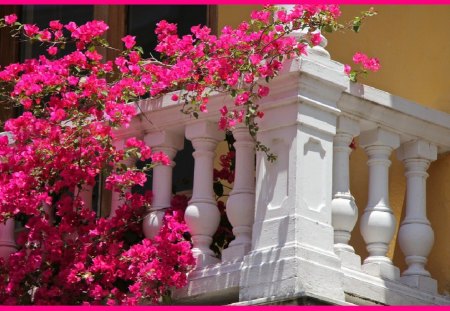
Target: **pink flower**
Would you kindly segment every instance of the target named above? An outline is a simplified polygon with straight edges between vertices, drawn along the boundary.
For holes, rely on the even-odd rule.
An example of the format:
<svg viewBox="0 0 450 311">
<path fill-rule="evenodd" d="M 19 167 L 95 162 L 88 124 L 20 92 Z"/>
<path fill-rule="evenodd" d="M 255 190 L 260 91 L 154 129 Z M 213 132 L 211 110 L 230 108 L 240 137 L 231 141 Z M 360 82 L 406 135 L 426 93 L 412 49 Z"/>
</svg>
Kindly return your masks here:
<svg viewBox="0 0 450 311">
<path fill-rule="evenodd" d="M 178 101 L 179 98 L 177 94 L 173 94 L 171 97 L 172 101 Z"/>
<path fill-rule="evenodd" d="M 16 22 L 18 18 L 16 14 L 10 14 L 12 15 L 8 15 L 4 17 L 5 22 L 7 25 L 11 25 L 15 23 Z"/>
<path fill-rule="evenodd" d="M 371 71 L 376 72 L 381 68 L 381 66 L 378 59 L 376 58 L 369 58 L 371 59 L 366 59 L 363 63 L 363 67 L 366 69 Z"/>
<path fill-rule="evenodd" d="M 263 86 L 260 85 L 258 89 L 258 94 L 260 97 L 264 97 L 268 95 L 269 93 L 269 87 Z"/>
<path fill-rule="evenodd" d="M 262 56 L 258 54 L 252 54 L 249 58 L 252 65 L 256 65 L 260 63 L 262 59 Z"/>
<path fill-rule="evenodd" d="M 120 40 L 124 42 L 125 46 L 127 49 L 131 49 L 136 43 L 135 39 L 136 37 L 134 36 L 128 35 L 124 37 Z"/>
<path fill-rule="evenodd" d="M 315 46 L 319 45 L 320 44 L 322 40 L 320 32 L 318 32 L 311 35 L 311 43 Z"/>
<path fill-rule="evenodd" d="M 346 64 L 344 66 L 344 70 L 345 74 L 349 75 L 352 69 L 351 66 L 350 66 Z"/>
<path fill-rule="evenodd" d="M 35 35 L 39 32 L 39 28 L 35 25 L 27 24 L 25 24 L 23 28 L 24 28 L 25 34 L 30 37 L 34 36 Z"/>
<path fill-rule="evenodd" d="M 356 52 L 353 57 L 353 62 L 357 64 L 362 63 L 367 60 L 368 57 L 364 54 L 359 52 Z"/>
<path fill-rule="evenodd" d="M 54 46 L 50 47 L 47 50 L 48 54 L 53 56 L 57 54 L 58 50 L 58 48 Z"/>
<path fill-rule="evenodd" d="M 237 96 L 235 100 L 235 104 L 238 106 L 245 104 L 249 99 L 249 93 L 247 92 L 243 92 Z"/>
<path fill-rule="evenodd" d="M 59 20 L 52 20 L 54 21 L 50 21 L 49 24 L 50 28 L 54 30 L 61 30 L 63 28 L 63 24 L 61 24 Z"/>
</svg>

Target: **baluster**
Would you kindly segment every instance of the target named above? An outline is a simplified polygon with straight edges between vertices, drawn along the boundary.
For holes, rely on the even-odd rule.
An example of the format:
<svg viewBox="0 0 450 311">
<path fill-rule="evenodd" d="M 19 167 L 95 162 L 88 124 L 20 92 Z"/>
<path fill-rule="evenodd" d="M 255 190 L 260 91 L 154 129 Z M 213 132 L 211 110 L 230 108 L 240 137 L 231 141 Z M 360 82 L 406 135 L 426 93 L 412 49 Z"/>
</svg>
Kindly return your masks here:
<svg viewBox="0 0 450 311">
<path fill-rule="evenodd" d="M 111 196 L 111 207 L 109 217 L 110 218 L 114 217 L 116 213 L 116 211 L 123 202 L 123 198 L 121 198 L 120 193 L 113 190 Z M 121 140 L 117 140 L 113 142 L 113 146 L 114 145 L 116 149 L 121 150 L 125 148 L 125 141 L 126 140 L 122 139 Z M 131 167 L 136 164 L 135 163 L 135 159 L 131 158 L 127 158 L 127 159 L 122 160 L 122 163 L 126 165 L 127 167 Z"/>
<path fill-rule="evenodd" d="M 393 149 L 397 148 L 400 143 L 399 135 L 383 129 L 379 128 L 364 132 L 360 136 L 360 143 L 367 154 L 369 159 L 367 163 L 369 167 L 369 185 L 368 202 L 361 219 L 361 232 L 370 256 L 364 260 L 363 270 L 369 274 L 390 279 L 399 279 L 399 269 L 393 265 L 391 260 L 386 256 L 389 245 L 394 235 L 396 226 L 396 219 L 389 205 L 389 167 L 391 163 L 389 157 Z"/>
<path fill-rule="evenodd" d="M 144 233 L 147 238 L 152 238 L 158 234 L 161 227 L 165 210 L 171 206 L 172 188 L 172 175 L 175 164 L 172 160 L 176 156 L 177 152 L 183 148 L 184 138 L 182 135 L 177 135 L 163 131 L 162 132 L 146 134 L 144 140 L 148 146 L 152 147 L 152 153 L 164 152 L 171 160 L 171 165 L 158 165 L 153 168 L 153 179 L 152 183 L 153 195 L 153 202 L 143 223 L 143 229 Z"/>
<path fill-rule="evenodd" d="M 233 130 L 235 141 L 234 145 L 236 152 L 236 160 L 234 185 L 227 202 L 226 207 L 227 216 L 233 227 L 233 233 L 236 237 L 230 244 L 228 248 L 223 251 L 222 256 L 222 261 L 230 261 L 236 259 L 241 258 L 249 252 L 251 248 L 251 238 L 252 226 L 254 221 L 255 199 L 255 144 L 254 140 L 251 136 L 247 127 L 241 126 Z"/>
<path fill-rule="evenodd" d="M 0 223 L 0 257 L 4 258 L 6 260 L 9 256 L 10 254 L 14 253 L 17 249 L 14 236 L 15 225 L 14 220 L 15 219 L 11 218 L 4 223 Z"/>
<path fill-rule="evenodd" d="M 193 156 L 195 161 L 194 176 L 193 194 L 185 213 L 185 221 L 189 228 L 192 235 L 193 248 L 192 250 L 197 262 L 197 267 L 201 267 L 219 262 L 212 251 L 209 247 L 212 242 L 212 236 L 216 231 L 220 222 L 220 213 L 217 207 L 213 192 L 213 163 L 216 147 L 219 140 L 223 139 L 223 133 L 218 132 L 216 124 L 203 121 L 198 123 L 193 124 L 186 126 L 186 136 L 192 143 L 195 150 Z"/>
<path fill-rule="evenodd" d="M 86 185 L 83 185 L 81 189 L 77 195 L 78 195 L 80 199 L 84 202 L 84 206 L 91 210 L 92 206 L 92 202 L 93 190 L 93 186 L 85 184 Z M 78 192 L 78 187 L 77 190 Z"/>
<path fill-rule="evenodd" d="M 359 268 L 361 264 L 360 257 L 354 254 L 355 252 L 353 248 L 349 243 L 350 238 L 358 217 L 358 210 L 353 197 L 350 191 L 349 164 L 349 157 L 352 150 L 349 146 L 355 136 L 359 134 L 359 126 L 358 122 L 344 116 L 338 117 L 337 130 L 333 143 L 333 199 L 331 203 L 332 211 L 332 223 L 334 230 L 334 250 L 341 258 L 343 265 Z"/>
<path fill-rule="evenodd" d="M 0 223 L 0 257 L 7 259 L 9 256 L 11 254 L 17 250 L 17 246 L 15 242 L 15 236 L 14 238 L 15 228 L 15 222 L 13 218 L 11 218 L 5 221 Z M 11 145 L 15 142 L 12 136 L 9 132 L 0 133 L 0 136 L 7 136 L 9 145 Z"/>
<path fill-rule="evenodd" d="M 404 163 L 407 182 L 406 211 L 405 217 L 401 224 L 398 236 L 400 247 L 405 256 L 405 260 L 408 267 L 402 274 L 401 281 L 411 286 L 420 288 L 420 289 L 437 293 L 437 284 L 436 280 L 432 279 L 430 274 L 424 267 L 434 242 L 434 235 L 433 230 L 426 216 L 426 178 L 428 177 L 427 170 L 431 161 L 437 160 L 437 147 L 425 141 L 420 140 L 406 143 L 400 147 L 397 154 L 399 159 Z"/>
</svg>

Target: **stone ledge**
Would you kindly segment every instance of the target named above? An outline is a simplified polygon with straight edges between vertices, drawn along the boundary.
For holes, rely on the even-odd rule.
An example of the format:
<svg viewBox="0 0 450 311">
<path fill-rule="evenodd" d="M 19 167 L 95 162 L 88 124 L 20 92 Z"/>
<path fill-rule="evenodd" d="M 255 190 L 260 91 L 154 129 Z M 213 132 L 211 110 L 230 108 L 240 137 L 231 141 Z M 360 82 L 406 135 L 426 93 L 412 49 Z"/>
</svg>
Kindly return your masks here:
<svg viewBox="0 0 450 311">
<path fill-rule="evenodd" d="M 187 286 L 181 289 L 174 290 L 172 298 L 175 305 L 221 305 L 233 303 L 239 301 L 239 292 L 240 272 L 242 265 L 242 261 L 234 261 L 232 262 L 226 262 L 208 266 L 192 272 L 189 276 L 189 282 Z"/>
<path fill-rule="evenodd" d="M 419 289 L 408 286 L 397 281 L 393 281 L 369 275 L 363 272 L 356 271 L 343 267 L 342 270 L 344 273 L 344 289 L 347 302 L 359 305 L 450 305 L 450 298 L 442 295 L 434 295 L 423 291 Z"/>
</svg>

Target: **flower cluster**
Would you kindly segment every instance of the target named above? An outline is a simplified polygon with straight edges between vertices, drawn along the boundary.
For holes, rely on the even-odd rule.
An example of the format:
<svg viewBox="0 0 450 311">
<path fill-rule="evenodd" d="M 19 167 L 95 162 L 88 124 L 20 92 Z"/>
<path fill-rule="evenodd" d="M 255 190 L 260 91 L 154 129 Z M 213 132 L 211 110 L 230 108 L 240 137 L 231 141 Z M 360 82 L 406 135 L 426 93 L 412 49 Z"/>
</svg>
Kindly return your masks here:
<svg viewBox="0 0 450 311">
<path fill-rule="evenodd" d="M 353 58 L 353 62 L 360 65 L 360 69 L 358 70 L 352 70 L 351 66 L 349 65 L 344 65 L 344 71 L 349 77 L 352 82 L 357 82 L 358 75 L 362 74 L 366 74 L 369 72 L 367 71 L 377 72 L 381 67 L 380 63 L 378 59 L 379 58 L 370 58 L 366 55 L 360 52 L 358 52 L 354 54 Z"/>
<path fill-rule="evenodd" d="M 73 22 L 50 21 L 47 28 L 41 29 L 37 25 L 20 23 L 14 14 L 0 19 L 0 28 L 9 27 L 13 36 L 23 36 L 46 47 L 47 54 L 0 68 L 0 96 L 2 100 L 23 108 L 24 112 L 20 117 L 8 120 L 4 127 L 10 136 L 0 136 L 0 222 L 12 218 L 23 223 L 24 229 L 17 241 L 19 249 L 0 265 L 0 302 L 4 304 L 137 304 L 144 300 L 158 302 L 170 292 L 169 287 L 186 285 L 186 275 L 194 263 L 188 242 L 183 238 L 187 230 L 182 219 L 182 208 L 174 208 L 166 217 L 160 235 L 151 240 L 143 239 L 141 227 L 144 214 L 150 203 L 150 196 L 131 193 L 132 186 L 145 184 L 147 172 L 157 165 L 168 165 L 171 161 L 163 154 L 154 152 L 143 142 L 135 138 L 126 139 L 123 150 L 115 146 L 115 129 L 129 126 L 137 112 L 136 101 L 143 97 L 155 98 L 176 91 L 172 99 L 183 105 L 183 111 L 197 117 L 199 112 L 208 112 L 209 95 L 215 92 L 225 92 L 231 96 L 230 102 L 221 108 L 218 127 L 225 130 L 232 129 L 236 124 L 245 122 L 254 139 L 258 130 L 257 120 L 264 116 L 257 101 L 271 92 L 267 83 L 279 73 L 286 59 L 306 54 L 307 47 L 321 44 L 320 31 L 333 31 L 342 27 L 336 22 L 340 14 L 339 7 L 332 5 L 296 5 L 290 12 L 267 5 L 263 10 L 253 12 L 250 21 L 241 23 L 237 28 L 225 27 L 219 35 L 213 35 L 208 27 L 194 26 L 190 35 L 178 36 L 176 25 L 161 20 L 157 26 L 158 44 L 156 48 L 162 59 L 145 58 L 133 35 L 122 38 L 124 49 L 113 61 L 105 61 L 98 49 L 110 47 L 103 37 L 109 26 L 103 22 L 94 20 L 79 26 Z M 123 204 L 109 218 L 97 217 L 80 195 L 83 189 L 96 186 L 103 177 L 106 181 L 106 188 L 120 193 Z M 233 153 L 221 158 L 224 169 L 215 172 L 215 186 L 221 180 L 233 181 Z M 128 159 L 152 161 L 142 169 L 125 165 Z M 360 58 L 359 62 L 369 71 L 379 67 L 375 60 Z M 218 232 L 224 242 L 231 239 L 230 224 L 225 223 L 224 232 Z M 307 31 L 299 40 L 289 34 L 298 30 Z M 224 203 L 218 203 L 224 220 L 226 216 Z M 186 203 L 178 197 L 173 205 L 180 207 Z M 74 46 L 73 51 L 62 55 L 66 46 Z M 269 150 L 257 142 L 257 148 L 269 154 Z"/>
</svg>

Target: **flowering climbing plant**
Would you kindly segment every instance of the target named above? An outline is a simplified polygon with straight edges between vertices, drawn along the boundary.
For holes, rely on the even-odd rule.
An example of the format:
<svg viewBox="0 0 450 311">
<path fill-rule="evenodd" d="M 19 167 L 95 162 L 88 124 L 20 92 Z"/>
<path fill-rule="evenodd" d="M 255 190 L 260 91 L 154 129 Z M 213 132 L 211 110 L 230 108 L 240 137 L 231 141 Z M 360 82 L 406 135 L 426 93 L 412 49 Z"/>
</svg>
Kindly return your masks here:
<svg viewBox="0 0 450 311">
<path fill-rule="evenodd" d="M 136 304 L 144 302 L 158 303 L 163 301 L 173 287 L 183 287 L 187 281 L 186 276 L 195 263 L 185 234 L 188 230 L 176 208 L 169 210 L 159 234 L 150 240 L 142 234 L 142 222 L 151 203 L 151 195 L 134 193 L 131 188 L 146 182 L 146 174 L 156 165 L 167 165 L 171 162 L 166 155 L 154 152 L 140 140 L 130 137 L 122 150 L 114 146 L 114 130 L 128 126 L 137 112 L 135 102 L 144 97 L 156 98 L 172 92 L 171 99 L 179 104 L 183 112 L 195 116 L 208 112 L 208 100 L 212 93 L 225 92 L 233 98 L 232 104 L 221 107 L 218 128 L 230 130 L 238 123 L 245 123 L 256 140 L 258 121 L 265 114 L 257 101 L 270 93 L 268 82 L 280 72 L 286 59 L 306 55 L 307 48 L 321 43 L 320 31 L 334 31 L 346 27 L 336 21 L 341 13 L 337 5 L 297 5 L 289 11 L 269 6 L 252 13 L 250 21 L 241 23 L 237 28 L 225 27 L 219 35 L 213 35 L 207 26 L 193 26 L 191 35 L 177 36 L 177 26 L 166 21 L 158 22 L 156 31 L 158 43 L 155 49 L 162 58 L 144 58 L 143 50 L 136 45 L 135 36 L 122 37 L 124 47 L 111 62 L 103 59 L 100 48 L 112 48 L 103 37 L 109 26 L 101 21 L 91 21 L 81 25 L 53 20 L 45 30 L 35 25 L 20 23 L 14 14 L 0 19 L 0 27 L 9 28 L 13 37 L 23 36 L 46 47 L 46 54 L 0 68 L 0 102 L 21 106 L 24 112 L 21 116 L 7 121 L 3 128 L 9 133 L 0 137 L 0 222 L 14 219 L 24 225 L 17 239 L 18 248 L 0 262 L 0 304 Z M 122 204 L 108 217 L 98 217 L 84 201 L 82 192 L 96 184 L 100 175 L 105 177 L 105 188 L 120 193 Z M 126 159 L 152 160 L 141 169 L 123 164 Z M 379 67 L 375 62 L 361 57 L 356 60 L 367 69 Z M 273 160 L 275 156 L 263 145 L 256 141 L 256 147 Z M 359 20 L 375 12 L 363 12 Z M 296 31 L 302 31 L 301 37 L 290 35 Z M 69 46 L 74 49 L 63 54 Z M 351 68 L 345 71 L 351 76 Z"/>
</svg>

